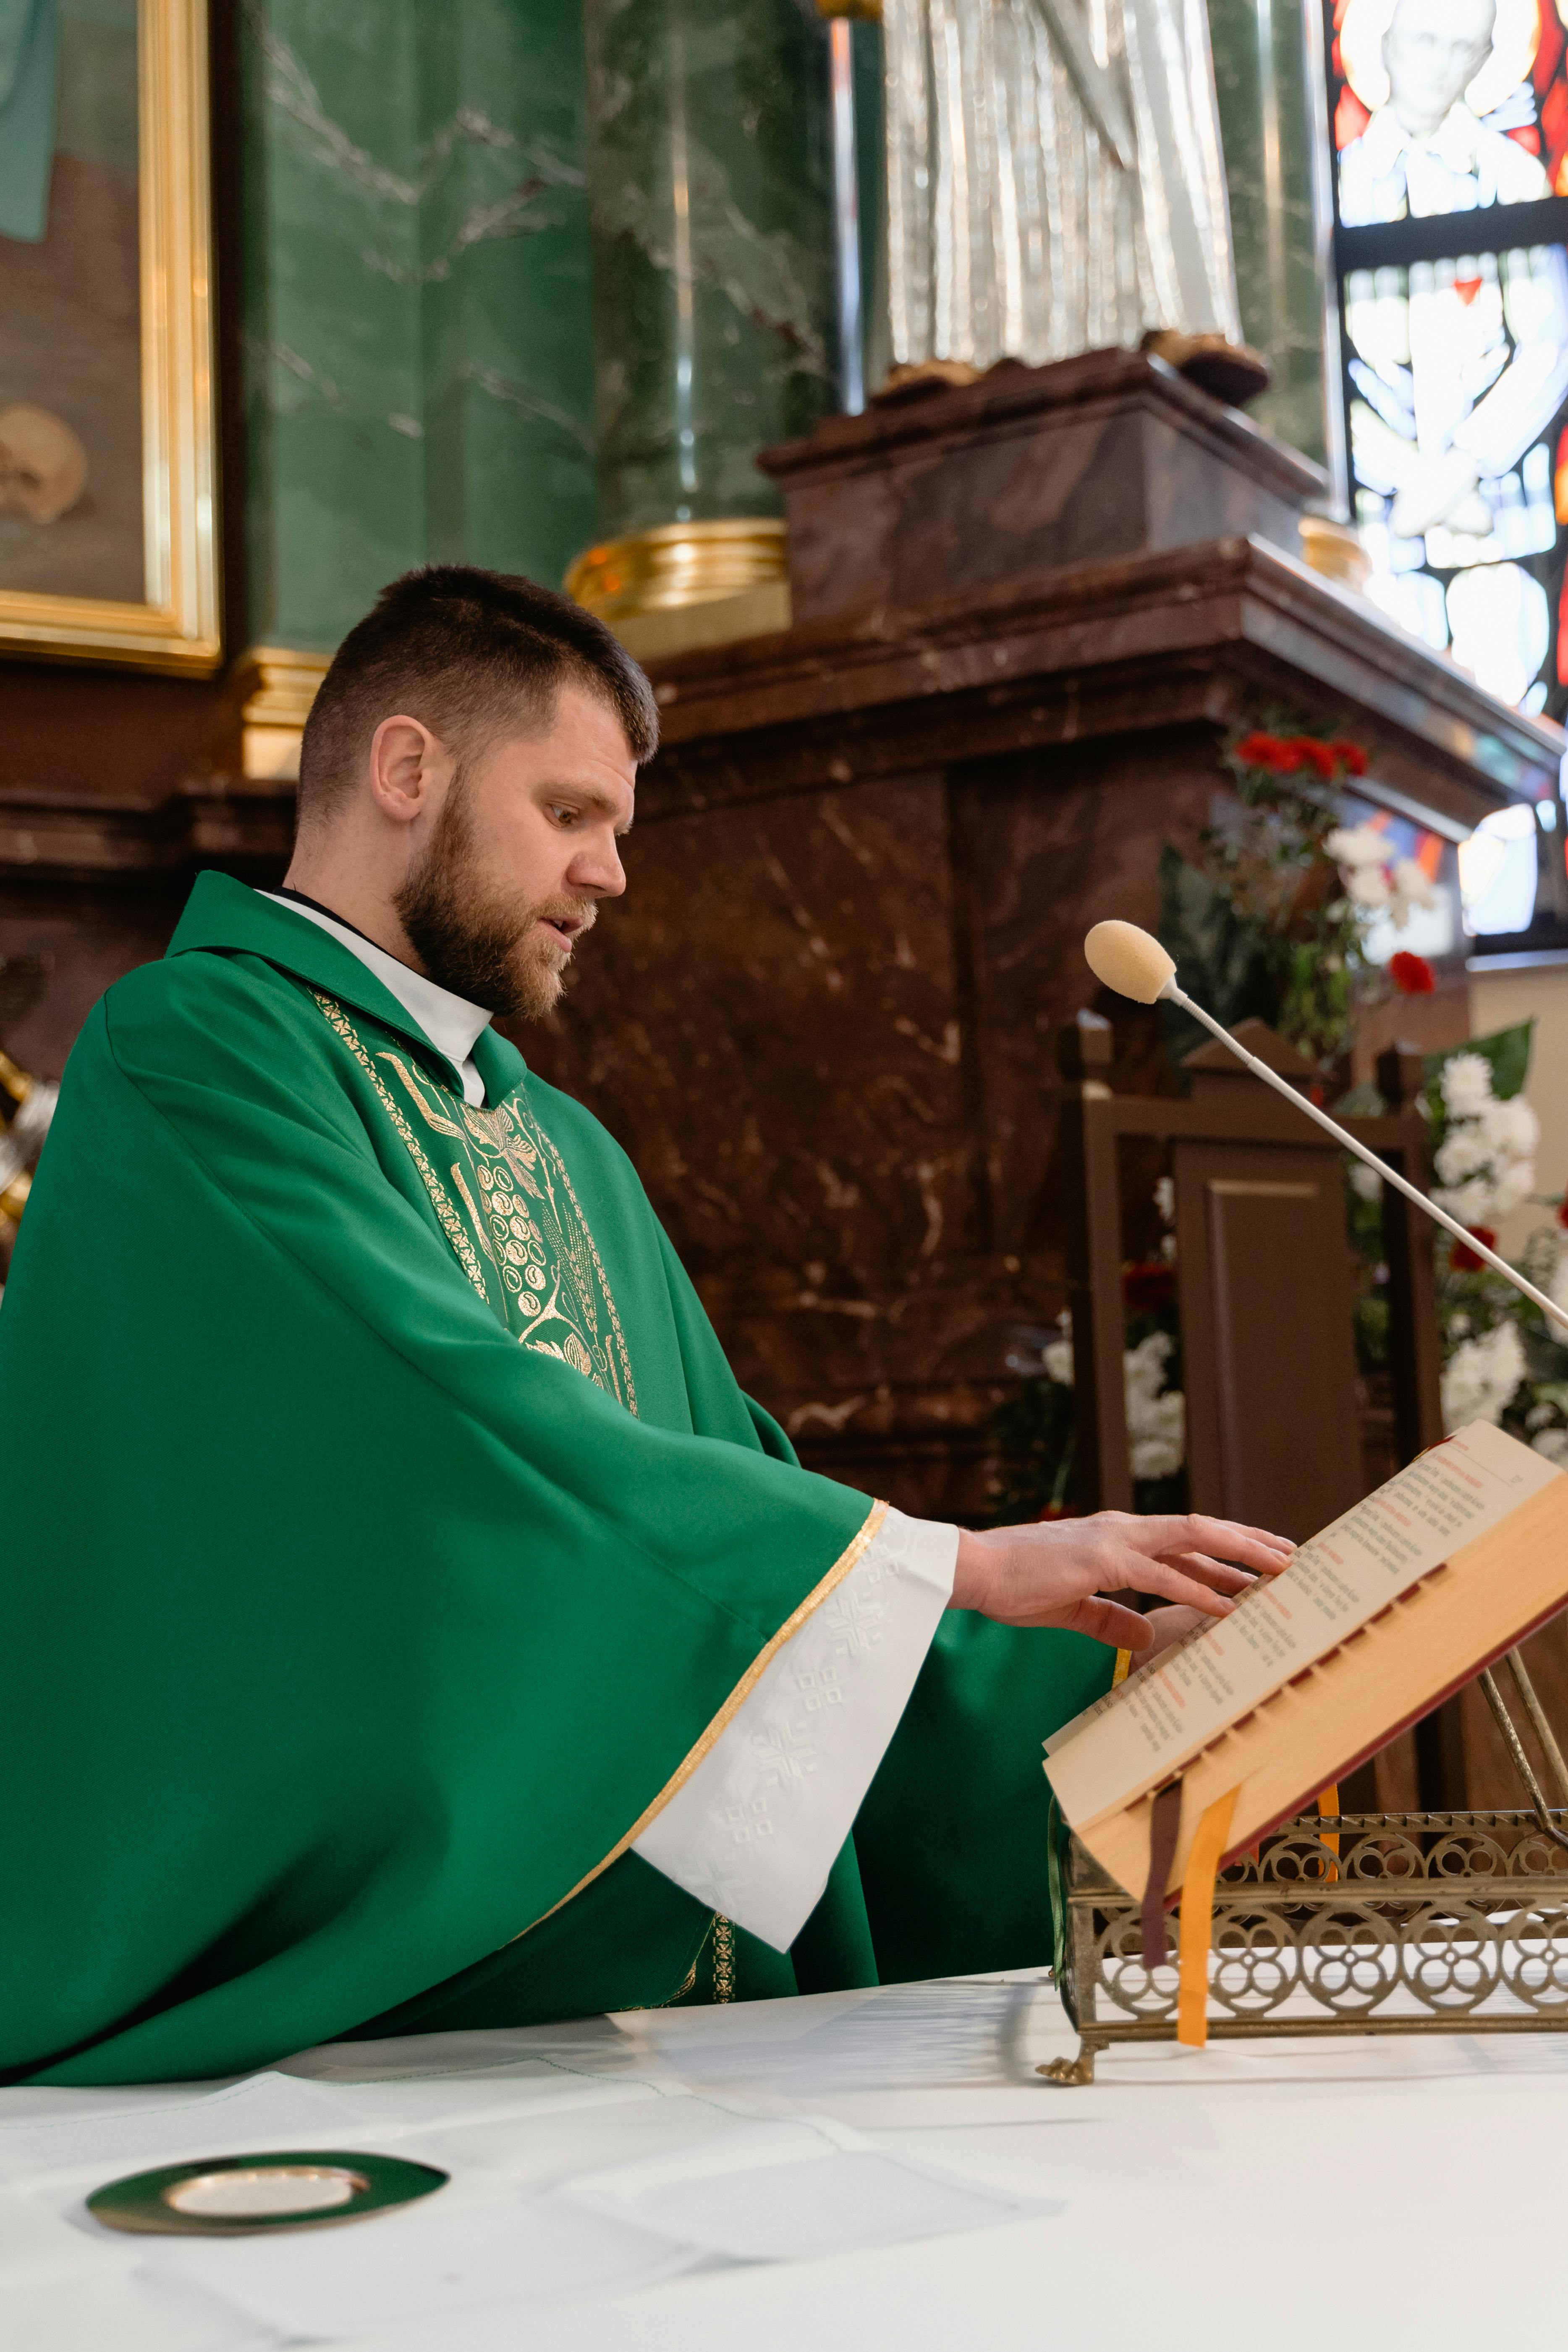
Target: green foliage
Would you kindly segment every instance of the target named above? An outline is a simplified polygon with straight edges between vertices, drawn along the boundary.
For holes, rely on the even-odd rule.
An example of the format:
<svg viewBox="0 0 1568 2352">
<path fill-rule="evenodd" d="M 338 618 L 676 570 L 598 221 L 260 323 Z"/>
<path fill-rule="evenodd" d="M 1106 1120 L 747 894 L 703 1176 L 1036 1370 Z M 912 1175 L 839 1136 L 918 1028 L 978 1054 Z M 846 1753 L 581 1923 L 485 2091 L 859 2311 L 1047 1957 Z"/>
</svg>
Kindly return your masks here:
<svg viewBox="0 0 1568 2352">
<path fill-rule="evenodd" d="M 1075 1389 L 1047 1377 L 1029 1378 L 992 1416 L 990 1427 L 996 1451 L 999 1481 L 992 1495 L 992 1524 L 1023 1524 L 1070 1506 L 1075 1438 Z M 1183 1366 L 1178 1318 L 1173 1295 L 1169 1306 L 1125 1314 L 1124 1346 L 1130 1350 L 1155 1333 L 1169 1335 L 1173 1344 L 1165 1367 L 1165 1390 L 1183 1387 Z M 1166 1477 L 1134 1481 L 1134 1510 L 1143 1514 L 1178 1512 L 1186 1509 L 1187 1482 L 1184 1467 Z"/>
<path fill-rule="evenodd" d="M 1326 1072 L 1349 1052 L 1358 986 L 1369 973 L 1362 945 L 1365 918 L 1347 894 L 1326 843 L 1342 820 L 1339 788 L 1352 745 L 1324 746 L 1310 734 L 1283 740 L 1256 730 L 1232 745 L 1226 761 L 1239 805 L 1233 822 L 1203 829 L 1195 865 L 1167 845 L 1161 858 L 1161 941 L 1178 962 L 1183 988 L 1226 1026 L 1249 1016 L 1261 1018 Z M 1175 1064 L 1205 1033 L 1177 1008 L 1161 1005 L 1167 1048 Z M 1310 764 L 1282 768 L 1276 756 L 1303 746 L 1321 753 L 1327 776 Z"/>
<path fill-rule="evenodd" d="M 1159 940 L 1177 963 L 1182 987 L 1226 1028 L 1252 1016 L 1274 1024 L 1279 1013 L 1279 992 L 1267 940 L 1258 925 L 1239 913 L 1228 892 L 1167 845 L 1162 848 L 1159 869 L 1161 901 Z M 1178 1069 L 1185 1054 L 1209 1040 L 1207 1031 L 1181 1007 L 1164 1001 L 1158 1007 L 1168 1055 Z"/>
<path fill-rule="evenodd" d="M 1001 1482 L 993 1497 L 993 1524 L 1011 1525 L 1037 1519 L 1048 1509 L 1064 1507 L 1069 1499 L 1074 1443 L 1074 1391 L 1065 1385 L 1043 1377 L 1029 1379 L 993 1416 L 991 1429 L 997 1451 Z"/>
</svg>

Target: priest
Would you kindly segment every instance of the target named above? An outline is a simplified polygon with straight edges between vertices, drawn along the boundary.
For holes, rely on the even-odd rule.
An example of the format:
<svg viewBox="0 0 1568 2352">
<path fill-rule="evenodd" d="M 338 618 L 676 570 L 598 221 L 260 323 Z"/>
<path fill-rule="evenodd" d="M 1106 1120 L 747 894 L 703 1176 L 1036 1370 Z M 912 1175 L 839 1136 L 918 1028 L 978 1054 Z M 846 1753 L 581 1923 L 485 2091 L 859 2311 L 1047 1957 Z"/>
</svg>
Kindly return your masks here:
<svg viewBox="0 0 1568 2352">
<path fill-rule="evenodd" d="M 1280 1539 L 1214 1519 L 1100 1517 L 975 1534 L 916 1520 L 799 1466 L 777 1423 L 742 1394 L 629 1161 L 583 1107 L 535 1078 L 491 1018 L 544 1013 L 602 906 L 626 887 L 618 849 L 658 730 L 647 681 L 599 623 L 531 583 L 447 565 L 399 580 L 339 649 L 304 731 L 297 850 L 284 887 L 262 893 L 216 872 L 200 877 L 164 959 L 130 973 L 95 1008 L 72 1055 L 0 1311 L 5 1633 L 0 1643 L 0 2069 L 5 2080 L 97 2084 L 240 2072 L 331 2037 L 527 2024 L 609 2009 L 766 1996 L 1039 1960 L 1048 1948 L 1041 1738 L 1110 1685 L 1116 1650 L 1142 1651 L 1283 1564 Z M 1132 1586 L 1163 1604 L 1142 1616 L 1101 1595 Z"/>
</svg>

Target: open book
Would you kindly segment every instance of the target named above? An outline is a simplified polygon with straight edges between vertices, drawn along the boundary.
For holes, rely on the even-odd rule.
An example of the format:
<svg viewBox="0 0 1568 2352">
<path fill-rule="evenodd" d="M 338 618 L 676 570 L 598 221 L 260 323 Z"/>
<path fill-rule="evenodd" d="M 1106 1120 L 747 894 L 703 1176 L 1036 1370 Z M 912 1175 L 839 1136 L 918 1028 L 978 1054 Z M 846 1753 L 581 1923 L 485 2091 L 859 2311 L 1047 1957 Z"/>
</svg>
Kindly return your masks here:
<svg viewBox="0 0 1568 2352">
<path fill-rule="evenodd" d="M 1568 1475 L 1489 1423 L 1470 1425 L 1424 1454 L 1298 1551 L 1280 1576 L 1260 1581 L 1232 1612 L 1163 1653 L 1047 1741 L 1047 1772 L 1068 1822 L 1083 1843 L 1127 1890 L 1142 1894 L 1149 1873 L 1152 1793 L 1181 1777 L 1181 1818 L 1166 1893 L 1181 1889 L 1197 1822 L 1209 1806 L 1235 1789 L 1226 1861 L 1286 1820 L 1568 1602 Z"/>
</svg>

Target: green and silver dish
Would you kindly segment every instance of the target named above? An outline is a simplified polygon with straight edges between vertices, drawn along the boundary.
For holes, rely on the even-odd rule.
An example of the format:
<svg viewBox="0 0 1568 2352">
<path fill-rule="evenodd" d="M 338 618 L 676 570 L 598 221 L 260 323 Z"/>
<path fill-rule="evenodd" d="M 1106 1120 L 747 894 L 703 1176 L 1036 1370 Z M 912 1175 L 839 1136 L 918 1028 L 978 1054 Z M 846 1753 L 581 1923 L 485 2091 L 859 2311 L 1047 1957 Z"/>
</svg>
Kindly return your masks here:
<svg viewBox="0 0 1568 2352">
<path fill-rule="evenodd" d="M 412 2160 L 356 2152 L 311 2150 L 211 2158 L 138 2173 L 106 2184 L 87 2198 L 88 2209 L 99 2221 L 121 2231 L 142 2234 L 237 2235 L 319 2227 L 356 2220 L 422 2199 L 446 2184 L 450 2176 L 438 2168 Z"/>
</svg>

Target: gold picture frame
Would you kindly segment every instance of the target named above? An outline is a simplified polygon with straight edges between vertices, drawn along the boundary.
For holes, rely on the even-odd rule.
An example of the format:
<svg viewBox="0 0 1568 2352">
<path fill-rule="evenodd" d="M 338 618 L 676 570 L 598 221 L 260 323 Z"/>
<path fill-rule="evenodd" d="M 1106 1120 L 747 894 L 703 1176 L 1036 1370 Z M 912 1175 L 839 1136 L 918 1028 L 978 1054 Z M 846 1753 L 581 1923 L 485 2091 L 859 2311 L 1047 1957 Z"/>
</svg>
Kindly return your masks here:
<svg viewBox="0 0 1568 2352">
<path fill-rule="evenodd" d="M 143 599 L 71 594 L 0 585 L 0 652 L 16 657 L 102 662 L 178 673 L 211 674 L 222 661 L 217 494 L 217 425 L 214 361 L 208 44 L 206 0 L 138 0 L 136 137 Z"/>
</svg>

